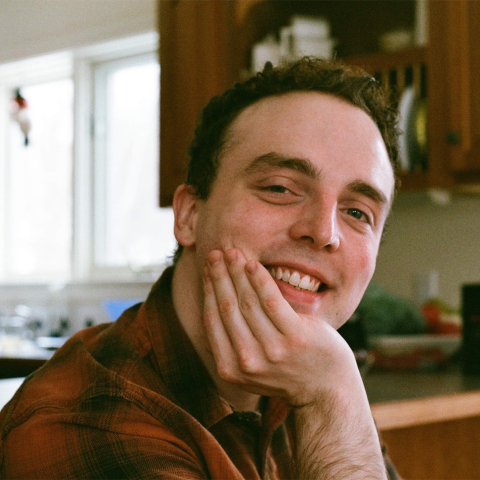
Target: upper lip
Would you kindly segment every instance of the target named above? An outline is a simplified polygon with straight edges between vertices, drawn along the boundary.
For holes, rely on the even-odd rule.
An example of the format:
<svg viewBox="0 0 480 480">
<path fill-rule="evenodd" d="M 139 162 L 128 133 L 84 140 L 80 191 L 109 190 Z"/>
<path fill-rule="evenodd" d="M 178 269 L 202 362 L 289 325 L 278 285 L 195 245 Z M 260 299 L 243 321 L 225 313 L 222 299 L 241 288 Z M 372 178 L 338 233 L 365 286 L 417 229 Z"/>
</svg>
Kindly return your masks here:
<svg viewBox="0 0 480 480">
<path fill-rule="evenodd" d="M 302 274 L 307 275 L 316 280 L 320 282 L 330 288 L 332 286 L 331 281 L 327 276 L 320 272 L 316 269 L 308 266 L 299 264 L 294 262 L 283 262 L 279 261 L 277 262 L 273 262 L 271 263 L 267 262 L 263 265 L 274 267 L 285 267 L 291 270 L 295 270 Z"/>
</svg>

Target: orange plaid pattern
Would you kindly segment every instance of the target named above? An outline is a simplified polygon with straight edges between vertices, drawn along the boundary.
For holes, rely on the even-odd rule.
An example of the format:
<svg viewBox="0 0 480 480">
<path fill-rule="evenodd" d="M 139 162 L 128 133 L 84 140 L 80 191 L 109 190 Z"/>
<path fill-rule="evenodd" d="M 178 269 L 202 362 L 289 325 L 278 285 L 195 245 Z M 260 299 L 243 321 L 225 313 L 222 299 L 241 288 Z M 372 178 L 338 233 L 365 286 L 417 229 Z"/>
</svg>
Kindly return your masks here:
<svg viewBox="0 0 480 480">
<path fill-rule="evenodd" d="M 284 423 L 288 410 L 281 400 L 264 398 L 262 415 L 251 412 L 237 412 L 218 395 L 213 383 L 177 319 L 170 294 L 173 267 L 166 270 L 145 302 L 129 309 L 114 323 L 91 327 L 76 334 L 41 368 L 28 377 L 14 397 L 0 413 L 0 478 L 31 479 L 163 479 L 167 480 L 222 479 L 292 479 L 292 449 Z"/>
</svg>

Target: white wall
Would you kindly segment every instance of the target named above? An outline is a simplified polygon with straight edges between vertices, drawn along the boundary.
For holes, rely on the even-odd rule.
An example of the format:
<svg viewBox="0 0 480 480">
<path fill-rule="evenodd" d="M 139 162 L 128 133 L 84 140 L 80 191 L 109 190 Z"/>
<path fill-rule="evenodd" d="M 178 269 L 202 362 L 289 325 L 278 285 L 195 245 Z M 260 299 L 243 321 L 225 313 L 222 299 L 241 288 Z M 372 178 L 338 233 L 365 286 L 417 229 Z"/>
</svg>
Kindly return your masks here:
<svg viewBox="0 0 480 480">
<path fill-rule="evenodd" d="M 446 206 L 434 205 L 425 194 L 405 194 L 397 198 L 398 202 L 393 209 L 384 244 L 382 245 L 374 279 L 391 291 L 414 299 L 413 284 L 415 274 L 437 269 L 439 280 L 439 297 L 455 307 L 461 307 L 461 284 L 466 283 L 480 283 L 480 196 L 468 196 L 454 195 L 450 204 Z"/>
<path fill-rule="evenodd" d="M 142 32 L 156 30 L 156 0 L 0 0 L 0 63 L 68 48 L 75 47 Z"/>
</svg>

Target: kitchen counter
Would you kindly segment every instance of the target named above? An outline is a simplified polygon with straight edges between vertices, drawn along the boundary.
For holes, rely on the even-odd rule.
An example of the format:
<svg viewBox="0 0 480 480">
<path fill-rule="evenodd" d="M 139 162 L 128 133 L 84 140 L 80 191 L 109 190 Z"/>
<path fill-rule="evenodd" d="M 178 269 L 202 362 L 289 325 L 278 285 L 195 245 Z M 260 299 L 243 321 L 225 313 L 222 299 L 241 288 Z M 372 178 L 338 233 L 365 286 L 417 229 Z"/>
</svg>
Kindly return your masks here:
<svg viewBox="0 0 480 480">
<path fill-rule="evenodd" d="M 477 452 L 480 441 L 480 377 L 463 376 L 458 366 L 452 366 L 447 371 L 427 373 L 402 371 L 382 372 L 369 372 L 364 381 L 375 421 L 389 450 L 390 457 L 403 478 L 420 479 L 480 479 L 480 457 Z"/>
<path fill-rule="evenodd" d="M 24 381 L 24 378 L 12 378 L 8 379 L 0 379 L 0 411 L 8 401 L 12 398 L 16 391 Z"/>
<path fill-rule="evenodd" d="M 463 376 L 458 366 L 443 372 L 424 373 L 403 371 L 391 372 L 371 372 L 364 381 L 365 387 L 379 428 L 383 430 L 406 427 L 435 422 L 452 420 L 480 415 L 480 377 L 474 376 Z"/>
<path fill-rule="evenodd" d="M 31 348 L 22 351 L 13 353 L 13 352 L 8 353 L 4 352 L 0 353 L 0 379 L 19 377 L 25 377 L 35 370 L 39 368 L 49 359 L 53 356 L 54 351 L 38 348 Z"/>
<path fill-rule="evenodd" d="M 432 372 L 398 371 L 371 371 L 367 373 L 364 379 L 364 384 L 371 404 L 383 402 L 413 399 L 452 394 L 463 393 L 471 391 L 480 390 L 480 376 L 464 376 L 461 371 L 459 365 L 453 365 L 444 371 Z"/>
</svg>

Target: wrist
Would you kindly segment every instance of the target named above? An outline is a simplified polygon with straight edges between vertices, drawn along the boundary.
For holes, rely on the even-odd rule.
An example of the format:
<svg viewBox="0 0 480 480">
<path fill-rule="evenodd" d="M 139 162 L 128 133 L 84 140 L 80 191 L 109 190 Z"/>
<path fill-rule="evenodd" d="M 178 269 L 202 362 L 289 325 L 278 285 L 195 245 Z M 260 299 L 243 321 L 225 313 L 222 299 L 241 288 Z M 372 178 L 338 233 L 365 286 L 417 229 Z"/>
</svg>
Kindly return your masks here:
<svg viewBox="0 0 480 480">
<path fill-rule="evenodd" d="M 309 407 L 318 408 L 323 404 L 327 404 L 331 402 L 337 403 L 340 405 L 351 402 L 354 398 L 362 398 L 366 401 L 366 395 L 364 385 L 352 350 L 345 344 L 345 348 L 339 348 L 334 353 L 330 352 L 330 357 L 328 362 L 322 362 L 328 365 L 328 370 L 319 371 L 314 375 L 309 376 L 310 380 L 314 379 L 300 389 L 297 393 L 287 400 L 292 407 L 297 408 Z"/>
</svg>

